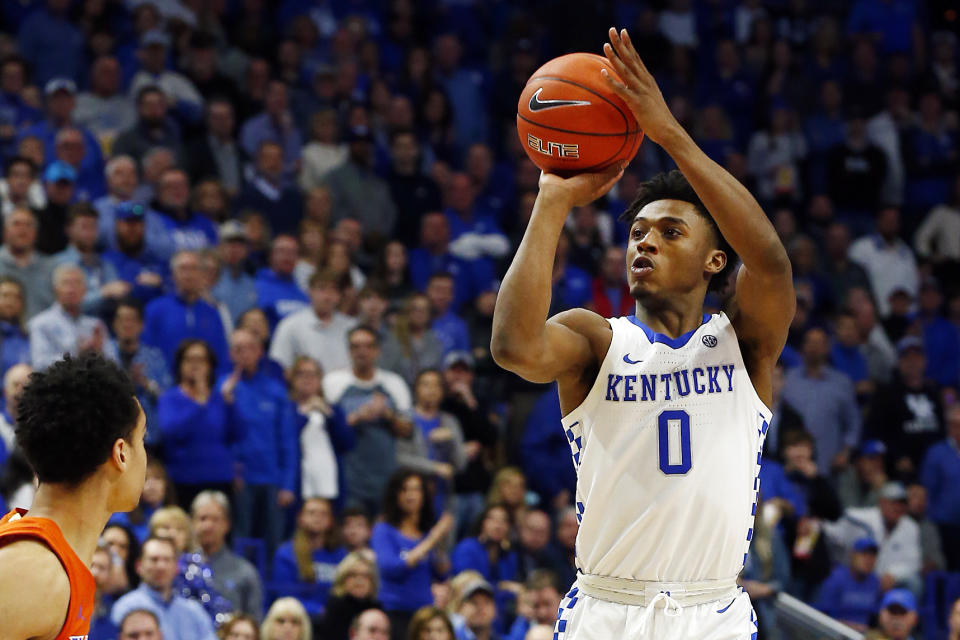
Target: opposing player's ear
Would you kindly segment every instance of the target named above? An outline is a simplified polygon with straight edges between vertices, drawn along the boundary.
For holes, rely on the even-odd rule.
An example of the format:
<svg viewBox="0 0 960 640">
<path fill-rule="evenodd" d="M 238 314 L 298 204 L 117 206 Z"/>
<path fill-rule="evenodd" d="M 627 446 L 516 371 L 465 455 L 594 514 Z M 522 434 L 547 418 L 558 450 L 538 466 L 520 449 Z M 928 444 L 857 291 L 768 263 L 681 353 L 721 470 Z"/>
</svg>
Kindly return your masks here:
<svg viewBox="0 0 960 640">
<path fill-rule="evenodd" d="M 725 267 L 727 263 L 727 256 L 725 252 L 719 249 L 713 249 L 708 254 L 705 266 L 705 271 L 713 275 L 720 273 Z"/>
<path fill-rule="evenodd" d="M 130 454 L 130 445 L 124 438 L 118 438 L 114 443 L 111 453 L 111 461 L 117 470 L 121 472 L 125 470 Z"/>
</svg>

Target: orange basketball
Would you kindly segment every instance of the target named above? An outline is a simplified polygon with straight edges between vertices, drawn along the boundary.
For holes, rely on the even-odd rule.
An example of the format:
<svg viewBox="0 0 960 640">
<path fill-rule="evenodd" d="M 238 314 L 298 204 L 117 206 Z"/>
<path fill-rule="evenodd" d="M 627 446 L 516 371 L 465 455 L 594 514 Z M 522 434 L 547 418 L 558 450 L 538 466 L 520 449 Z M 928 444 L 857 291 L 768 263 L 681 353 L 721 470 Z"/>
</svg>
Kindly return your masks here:
<svg viewBox="0 0 960 640">
<path fill-rule="evenodd" d="M 518 135 L 527 154 L 537 166 L 546 171 L 566 176 L 584 172 L 599 171 L 615 163 L 633 159 L 644 135 L 626 103 L 610 89 L 600 72 L 603 67 L 615 78 L 620 79 L 604 56 L 586 53 L 573 53 L 556 58 L 543 65 L 529 79 L 519 99 L 517 118 Z"/>
</svg>

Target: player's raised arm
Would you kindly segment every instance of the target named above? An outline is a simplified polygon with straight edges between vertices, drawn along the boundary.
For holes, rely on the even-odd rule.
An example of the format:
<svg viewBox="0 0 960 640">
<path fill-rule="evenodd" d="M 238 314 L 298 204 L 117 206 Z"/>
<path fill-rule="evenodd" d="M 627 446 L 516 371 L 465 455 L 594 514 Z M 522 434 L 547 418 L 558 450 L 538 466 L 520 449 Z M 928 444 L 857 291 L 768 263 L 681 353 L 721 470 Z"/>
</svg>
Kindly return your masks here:
<svg viewBox="0 0 960 640">
<path fill-rule="evenodd" d="M 566 218 L 572 207 L 585 205 L 605 194 L 622 175 L 622 167 L 615 166 L 602 173 L 582 174 L 566 179 L 550 174 L 542 174 L 539 191 L 527 229 L 500 288 L 494 313 L 491 352 L 498 365 L 534 382 L 550 382 L 572 372 L 578 372 L 597 360 L 597 351 L 604 351 L 609 344 L 609 325 L 599 316 L 584 309 L 574 309 L 547 319 L 552 295 L 552 273 L 557 244 Z"/>
<path fill-rule="evenodd" d="M 615 29 L 609 29 L 610 43 L 604 45 L 605 54 L 623 83 L 603 72 L 612 88 L 627 102 L 646 136 L 664 148 L 674 160 L 710 213 L 725 238 L 742 259 L 743 267 L 738 275 L 736 295 L 731 315 L 740 339 L 761 359 L 777 358 L 784 344 L 795 304 L 790 263 L 786 252 L 769 220 L 750 192 L 735 178 L 707 156 L 695 143 L 671 113 L 654 79 L 638 55 L 625 29 L 619 35 Z"/>
</svg>

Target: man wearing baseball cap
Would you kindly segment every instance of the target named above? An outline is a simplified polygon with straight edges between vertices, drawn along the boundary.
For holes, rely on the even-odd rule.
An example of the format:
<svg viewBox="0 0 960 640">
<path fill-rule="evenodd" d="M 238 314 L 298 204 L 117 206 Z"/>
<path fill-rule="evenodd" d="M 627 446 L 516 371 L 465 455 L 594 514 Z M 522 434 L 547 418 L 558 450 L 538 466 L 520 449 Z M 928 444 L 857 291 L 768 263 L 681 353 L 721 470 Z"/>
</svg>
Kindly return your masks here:
<svg viewBox="0 0 960 640">
<path fill-rule="evenodd" d="M 820 587 L 820 592 L 816 605 L 819 610 L 861 631 L 867 631 L 870 619 L 875 612 L 880 593 L 879 579 L 874 572 L 879 546 L 872 537 L 865 536 L 856 540 L 853 544 L 848 563 L 838 565 Z"/>
<path fill-rule="evenodd" d="M 74 198 L 76 181 L 78 176 L 74 167 L 60 160 L 56 160 L 47 166 L 43 174 L 43 179 L 47 200 L 47 206 L 38 213 L 39 226 L 37 240 L 37 250 L 44 254 L 51 255 L 65 249 L 68 241 L 65 228 L 67 220 L 68 208 Z"/>
<path fill-rule="evenodd" d="M 169 268 L 167 262 L 152 253 L 148 247 L 145 239 L 147 220 L 150 213 L 143 204 L 131 202 L 121 202 L 116 206 L 114 228 L 116 243 L 116 248 L 105 251 L 103 255 L 104 260 L 113 264 L 120 279 L 132 285 L 131 294 L 144 305 L 161 294 L 165 283 L 169 278 Z"/>
<path fill-rule="evenodd" d="M 917 606 L 916 599 L 912 592 L 906 589 L 892 589 L 886 593 L 881 602 L 878 618 L 878 629 L 867 634 L 866 640 L 914 640 L 912 633 L 917 624 Z"/>
<path fill-rule="evenodd" d="M 879 577 L 882 589 L 887 590 L 896 586 L 906 586 L 919 589 L 921 585 L 922 554 L 920 528 L 907 514 L 907 491 L 900 482 L 888 482 L 879 490 L 877 507 L 848 508 L 837 522 L 824 522 L 824 530 L 833 542 L 845 548 L 851 549 L 856 541 L 866 534 L 878 542 L 878 550 L 875 572 Z"/>
<path fill-rule="evenodd" d="M 56 139 L 58 133 L 65 128 L 77 128 L 81 133 L 84 150 L 83 157 L 78 169 L 85 175 L 102 176 L 104 165 L 103 155 L 98 141 L 86 127 L 81 126 L 74 121 L 74 114 L 76 103 L 77 88 L 74 81 L 67 77 L 54 77 L 44 85 L 45 106 L 45 119 L 19 132 L 18 141 L 28 137 L 37 137 L 43 142 L 46 160 L 49 162 L 57 158 Z"/>
<path fill-rule="evenodd" d="M 494 640 L 499 637 L 493 629 L 493 623 L 497 616 L 497 611 L 493 587 L 484 579 L 480 577 L 464 585 L 453 622 L 457 632 L 457 637 L 472 637 L 477 639 Z"/>
<path fill-rule="evenodd" d="M 837 494 L 844 508 L 855 507 L 871 507 L 876 505 L 880 488 L 887 482 L 885 467 L 886 446 L 881 440 L 866 440 L 854 456 L 852 465 L 843 472 L 837 479 Z"/>
</svg>

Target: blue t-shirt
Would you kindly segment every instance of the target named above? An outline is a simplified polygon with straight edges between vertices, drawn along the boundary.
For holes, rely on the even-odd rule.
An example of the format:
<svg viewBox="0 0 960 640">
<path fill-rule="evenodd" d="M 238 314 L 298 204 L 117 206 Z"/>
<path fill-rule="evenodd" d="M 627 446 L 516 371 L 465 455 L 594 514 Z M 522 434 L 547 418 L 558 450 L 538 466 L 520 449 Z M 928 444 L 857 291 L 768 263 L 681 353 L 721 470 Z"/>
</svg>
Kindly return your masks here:
<svg viewBox="0 0 960 640">
<path fill-rule="evenodd" d="M 420 543 L 423 538 L 414 539 L 404 536 L 394 526 L 381 521 L 373 527 L 370 545 L 376 555 L 381 581 L 379 597 L 386 611 L 402 611 L 413 612 L 421 607 L 431 605 L 433 601 L 431 589 L 432 568 L 431 566 L 432 554 L 413 567 L 408 567 L 404 559 L 407 553 Z"/>
<path fill-rule="evenodd" d="M 314 577 L 313 588 L 306 592 L 300 591 L 293 593 L 280 595 L 296 595 L 312 618 L 323 613 L 338 565 L 348 553 L 343 546 L 330 550 L 322 548 L 313 551 L 312 560 Z M 304 584 L 301 580 L 292 541 L 283 543 L 276 551 L 273 566 L 273 579 L 280 591 L 283 592 L 283 585 Z"/>
<path fill-rule="evenodd" d="M 847 566 L 839 565 L 823 583 L 815 606 L 825 613 L 839 620 L 867 624 L 878 607 L 880 595 L 880 586 L 878 577 L 874 574 L 869 574 L 858 579 Z"/>
</svg>

